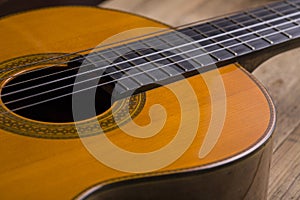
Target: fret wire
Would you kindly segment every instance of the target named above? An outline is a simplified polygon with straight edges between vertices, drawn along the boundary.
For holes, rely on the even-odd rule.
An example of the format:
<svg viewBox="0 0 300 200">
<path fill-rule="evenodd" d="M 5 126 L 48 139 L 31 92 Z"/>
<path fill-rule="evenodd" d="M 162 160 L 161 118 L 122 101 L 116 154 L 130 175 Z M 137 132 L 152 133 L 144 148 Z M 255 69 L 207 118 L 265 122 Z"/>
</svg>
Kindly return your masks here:
<svg viewBox="0 0 300 200">
<path fill-rule="evenodd" d="M 228 48 L 224 45 L 221 43 L 219 43 L 219 45 L 226 49 L 226 50 L 230 52 L 235 56 L 239 55 L 234 51 L 232 49 Z M 225 32 L 216 25 L 215 25 L 210 22 L 208 23 L 210 24 L 218 30 L 219 30 L 224 33 L 227 33 Z M 230 35 L 231 34 L 227 34 L 226 36 Z M 235 38 L 231 38 L 234 40 L 235 40 Z M 214 41 L 217 41 L 215 38 Z M 222 42 L 221 40 L 220 42 Z"/>
<path fill-rule="evenodd" d="M 298 0 L 298 2 L 294 0 L 285 0 L 285 2 L 290 2 L 294 4 L 298 4 L 297 5 L 299 4 L 300 6 L 300 2 Z"/>
<path fill-rule="evenodd" d="M 147 70 L 145 71 L 141 69 L 141 71 L 143 71 L 145 75 L 152 79 L 154 83 L 155 82 L 160 80 L 158 79 L 154 76 L 150 74 Z M 137 51 L 137 53 L 140 57 L 141 56 L 143 55 L 141 53 Z M 150 62 L 149 59 L 145 58 L 146 61 L 147 59 L 147 62 Z"/>
<path fill-rule="evenodd" d="M 76 53 L 80 53 L 87 52 L 89 50 L 95 50 L 95 48 L 90 48 L 91 49 L 81 50 L 83 51 L 74 52 L 67 54 L 66 54 L 63 56 L 70 55 L 74 55 Z M 198 22 L 196 22 L 188 24 L 181 26 L 176 27 L 176 29 L 178 29 L 186 27 L 189 25 L 194 25 L 199 24 L 199 20 Z M 60 57 L 62 56 L 58 56 L 54 58 L 51 58 L 51 60 L 56 59 L 62 58 Z M 107 46 L 109 45 L 104 45 L 99 47 L 96 48 L 97 49 L 105 47 L 103 46 Z M 279 2 L 274 3 L 270 4 L 272 5 L 276 4 L 276 8 L 278 3 L 279 5 Z M 45 68 L 41 68 L 34 70 L 34 71 L 43 69 Z M 53 66 L 47 66 L 49 67 L 53 67 L 58 65 L 51 65 Z M 41 61 L 36 61 L 38 62 L 34 62 L 37 63 L 41 63 Z M 161 32 L 166 32 L 164 31 L 158 31 Z M 21 66 L 17 66 L 19 67 L 23 66 L 22 64 Z M 31 71 L 27 72 L 29 73 L 33 71 Z M 63 61 L 62 64 L 65 64 Z M 78 60 L 77 58 L 75 61 Z M 133 39 L 132 37 L 131 40 Z M 44 59 L 43 61 L 45 61 Z M 129 39 L 128 40 L 129 42 Z"/>
<path fill-rule="evenodd" d="M 285 2 L 290 5 L 296 7 L 297 7 L 298 11 L 300 8 L 300 6 L 297 4 L 288 0 L 285 1 Z"/>
<path fill-rule="evenodd" d="M 211 25 L 219 30 L 224 33 L 228 32 L 227 31 L 223 29 L 223 28 L 218 25 L 213 23 L 214 22 L 210 22 Z M 229 36 L 232 37 L 233 40 L 231 41 L 238 40 L 240 42 L 242 41 L 240 39 L 235 37 L 235 36 L 230 33 L 227 35 L 231 35 Z M 227 49 L 233 52 L 232 53 L 236 56 L 238 55 L 238 53 L 229 48 Z"/>
<path fill-rule="evenodd" d="M 93 53 L 95 54 L 95 55 L 99 57 L 100 57 L 101 60 L 105 60 L 107 63 L 111 63 L 111 61 L 106 58 L 106 57 L 102 55 L 104 51 L 98 51 Z M 109 48 L 105 50 L 109 50 L 110 53 L 113 52 L 111 48 Z M 85 56 L 85 58 L 88 57 L 90 56 Z M 114 56 L 113 58 L 118 58 Z M 110 56 L 109 58 L 111 58 Z M 100 53 L 102 54 L 99 54 Z"/>
<path fill-rule="evenodd" d="M 266 4 L 265 8 L 274 13 L 278 15 L 279 16 L 283 16 L 285 15 L 280 12 L 272 8 L 267 5 Z M 300 24 L 293 21 L 292 20 L 292 19 L 288 17 L 285 19 L 287 19 L 293 23 L 293 24 L 298 25 Z M 291 39 L 292 37 L 293 39 L 293 36 L 287 33 L 283 32 L 283 34 L 284 34 Z M 280 28 L 279 30 L 281 30 Z"/>
<path fill-rule="evenodd" d="M 250 12 L 248 12 L 246 11 L 247 14 L 255 18 L 259 21 L 261 22 L 265 22 L 267 20 L 264 20 L 260 17 Z M 275 27 L 271 24 L 269 23 L 264 23 L 267 25 L 271 28 L 275 30 L 276 31 L 281 31 L 279 28 Z M 282 31 L 281 33 L 286 36 L 286 37 L 291 38 L 291 35 L 287 34 L 286 32 Z M 273 45 L 273 41 L 270 40 L 272 43 Z M 268 39 L 267 37 L 266 39 Z"/>
<path fill-rule="evenodd" d="M 259 38 L 253 38 L 255 39 L 251 39 L 251 42 L 253 40 L 257 40 Z M 286 30 L 289 30 L 295 28 L 293 27 L 288 29 Z M 184 59 L 179 62 L 182 62 L 186 60 L 187 59 Z M 273 35 L 275 33 L 272 33 L 268 35 Z M 165 67 L 164 65 L 163 67 Z M 198 54 L 198 56 L 199 56 L 199 55 Z M 196 56 L 195 55 L 195 57 L 196 57 Z"/>
<path fill-rule="evenodd" d="M 268 24 L 264 21 L 266 20 L 262 20 L 258 18 L 258 16 L 252 14 L 251 12 L 257 11 L 258 12 L 264 11 L 261 9 L 263 8 L 258 8 L 261 10 L 258 10 L 246 11 L 243 12 L 245 16 L 247 16 L 251 18 L 251 19 L 255 19 L 252 21 L 256 20 L 257 21 L 263 22 L 263 26 L 264 25 Z M 251 28 L 247 29 L 250 30 L 250 31 L 255 33 L 256 36 L 260 37 L 267 42 L 271 44 L 275 43 L 274 42 L 264 36 L 257 32 L 260 32 Z M 270 30 L 273 29 L 273 26 L 269 26 L 271 25 L 267 26 L 270 27 Z M 239 24 L 243 25 L 242 23 Z"/>
<path fill-rule="evenodd" d="M 183 60 L 180 61 L 182 62 L 187 59 L 183 59 Z M 257 38 L 253 39 L 250 40 L 257 40 Z M 275 34 L 273 33 L 269 35 Z M 288 29 L 293 29 L 291 28 L 290 28 Z M 165 67 L 164 65 L 163 67 Z M 199 56 L 199 55 L 198 54 L 198 56 Z"/>
<path fill-rule="evenodd" d="M 162 68 L 161 67 L 159 63 L 158 65 L 155 61 L 154 59 L 154 63 L 150 58 L 148 60 L 156 66 L 158 68 L 155 70 L 159 70 L 161 71 L 165 74 L 167 74 L 167 77 L 171 77 L 181 73 L 179 70 L 173 69 L 168 69 L 172 67 L 171 66 L 171 64 L 175 66 L 180 69 L 181 69 L 181 66 L 176 66 L 176 62 L 173 61 L 172 57 L 177 56 L 177 54 L 171 56 L 166 54 L 162 52 L 159 52 L 161 53 L 156 54 L 161 56 L 162 57 L 155 60 L 160 60 L 164 62 L 165 61 L 169 63 L 166 65 L 171 67 L 164 68 L 166 69 Z M 159 43 L 165 44 L 169 44 L 159 36 L 155 37 L 158 38 L 155 40 L 160 42 Z M 144 41 L 140 41 L 147 46 L 147 47 L 152 48 L 151 44 L 145 43 Z M 167 78 L 164 78 L 160 80 L 164 80 Z M 165 65 L 164 63 L 160 63 L 163 65 Z M 169 46 L 167 49 L 169 49 L 170 45 Z M 185 71 L 184 68 L 183 71 Z M 174 33 L 173 31 L 172 34 Z"/>
<path fill-rule="evenodd" d="M 48 101 L 60 98 L 65 96 L 68 95 L 73 94 L 71 93 L 69 94 L 63 94 L 65 95 L 55 97 L 55 98 L 44 100 L 40 102 L 35 103 L 24 106 L 20 108 L 17 109 L 21 109 L 25 107 L 25 108 L 28 107 L 32 106 L 33 105 L 39 104 L 44 102 L 48 102 Z M 85 88 L 84 90 L 76 91 L 76 93 L 79 92 L 84 91 L 92 88 Z M 296 27 L 292 27 L 285 30 L 290 30 L 295 28 Z M 103 85 L 101 84 L 99 85 L 97 85 L 97 87 Z M 275 34 L 273 33 L 269 35 Z M 253 40 L 252 38 L 251 41 Z M 107 84 L 109 83 L 104 83 Z M 256 38 L 255 40 L 257 40 Z"/>
<path fill-rule="evenodd" d="M 209 55 L 213 57 L 215 60 L 220 61 L 221 61 L 221 58 L 217 57 L 216 55 L 212 54 L 209 53 Z M 199 34 L 200 34 L 206 38 L 208 37 L 206 37 L 199 31 L 193 26 L 193 27 L 190 28 L 192 29 Z M 208 40 L 211 40 L 209 37 Z"/>
<path fill-rule="evenodd" d="M 261 22 L 264 22 L 264 25 L 268 25 L 271 29 L 274 29 L 274 27 L 260 18 L 258 16 L 251 13 L 247 11 L 244 12 L 244 13 L 253 18 Z M 259 33 L 258 32 L 258 31 L 253 30 L 253 28 L 248 29 L 254 32 L 259 36 L 261 37 L 266 41 L 272 45 L 274 44 L 274 42 L 266 37 L 262 35 Z"/>
<path fill-rule="evenodd" d="M 175 59 L 169 58 L 169 60 L 171 60 L 174 64 L 175 62 L 175 66 L 176 65 L 184 71 L 187 72 L 187 69 L 180 64 L 176 63 L 178 61 L 173 60 Z M 172 46 L 174 45 L 170 43 L 166 40 L 162 38 L 159 39 L 170 45 L 171 46 Z M 183 51 L 182 51 L 178 48 L 177 50 L 183 53 Z M 169 56 L 164 54 L 163 54 L 165 56 Z M 180 54 L 183 55 L 185 54 Z"/>
<path fill-rule="evenodd" d="M 146 77 L 152 81 L 145 81 L 148 83 L 145 83 L 141 81 L 137 78 L 131 78 L 131 74 L 129 74 L 125 69 L 125 71 L 123 70 L 124 74 L 128 75 L 126 76 L 128 77 L 134 81 L 140 86 L 142 86 L 146 84 L 151 83 L 156 80 L 154 78 L 148 74 L 149 73 L 143 70 L 139 67 L 135 67 L 134 70 L 139 70 L 137 71 L 142 72 L 144 73 L 141 75 L 145 75 L 144 79 L 144 81 Z M 137 65 L 137 66 L 141 65 L 133 62 L 129 59 L 126 58 L 125 55 L 118 53 L 120 52 L 115 51 L 116 54 L 121 58 L 128 61 L 125 63 L 130 63 L 128 64 L 132 65 L 130 68 Z M 129 46 L 130 45 L 124 44 L 124 48 L 125 47 L 131 51 L 141 56 L 137 51 Z M 120 70 L 122 70 L 122 68 L 118 67 L 118 65 L 116 65 L 116 69 L 117 68 Z"/>
<path fill-rule="evenodd" d="M 174 60 L 177 54 L 177 53 L 174 55 L 175 56 L 170 58 L 169 55 L 165 54 L 167 53 L 162 52 L 161 54 L 165 57 L 166 57 L 168 58 L 166 59 L 170 61 L 172 65 L 177 66 L 177 67 L 185 72 L 187 72 L 186 68 L 184 67 L 175 60 Z M 161 37 L 158 36 L 158 39 L 161 41 L 166 43 L 167 44 L 171 47 L 175 46 L 174 45 L 170 43 L 166 40 Z M 176 50 L 180 49 L 178 48 L 176 49 L 174 50 Z M 179 71 L 175 69 L 173 69 L 176 71 Z M 185 54 L 180 54 L 183 55 Z M 173 32 L 172 33 L 173 35 Z"/>
<path fill-rule="evenodd" d="M 93 60 L 91 60 L 88 56 L 84 58 L 88 61 L 88 62 L 96 67 L 97 67 L 96 62 L 95 64 Z"/>
<path fill-rule="evenodd" d="M 129 63 L 133 66 L 137 66 L 135 65 L 139 66 L 141 64 L 137 64 L 133 62 L 129 59 L 125 57 L 122 54 L 118 53 L 119 57 L 124 58 L 122 59 L 130 61 L 126 63 Z M 136 50 L 131 48 L 129 45 L 125 44 L 123 45 L 128 48 L 131 51 L 139 55 L 141 54 L 138 54 L 138 50 L 137 52 Z M 138 67 L 133 68 L 136 69 L 141 72 L 143 72 L 145 71 Z M 148 75 L 147 73 L 143 73 L 149 78 L 153 80 L 152 77 L 148 76 Z M 125 73 L 128 75 L 131 75 L 127 73 Z M 144 84 L 142 83 L 141 83 L 142 85 Z"/>
<path fill-rule="evenodd" d="M 160 70 L 168 76 L 170 77 L 173 75 L 171 74 L 166 70 L 162 68 L 159 68 L 159 65 L 155 62 L 151 62 L 153 61 L 146 56 L 145 58 L 150 62 L 156 66 Z M 154 48 L 152 47 L 154 46 L 149 45 L 148 43 L 143 40 L 139 41 L 150 49 Z M 158 37 L 156 36 L 155 36 L 156 38 Z"/>
<path fill-rule="evenodd" d="M 281 4 L 278 6 L 278 3 L 275 4 L 277 5 L 273 7 L 280 7 L 283 5 Z M 272 4 L 273 5 L 276 3 Z M 77 58 L 77 60 L 78 60 L 78 59 Z M 10 86 L 11 86 L 11 85 L 10 84 Z"/>
<path fill-rule="evenodd" d="M 217 39 L 212 38 L 211 40 L 216 43 L 218 43 L 219 47 L 220 46 L 225 50 L 226 50 L 235 56 L 237 55 L 237 53 L 233 51 L 230 49 L 229 49 L 221 43 L 216 40 Z M 209 36 L 205 33 L 200 30 L 197 31 L 205 37 L 208 38 Z M 212 27 L 214 25 L 210 23 L 212 22 L 207 22 L 208 25 L 209 23 Z M 226 36 L 228 35 L 227 33 Z"/>
<path fill-rule="evenodd" d="M 239 26 L 240 28 L 241 26 L 229 17 L 225 17 L 225 19 L 227 19 L 234 24 Z M 255 50 L 255 47 L 251 45 L 246 42 L 246 43 L 243 44 L 245 45 L 249 48 L 253 50 Z M 238 41 L 243 43 L 244 41 L 239 38 L 238 38 L 231 33 L 228 33 L 233 37 L 237 39 L 235 40 L 239 40 Z M 223 30 L 225 31 L 224 28 Z"/>
<path fill-rule="evenodd" d="M 93 55 L 95 55 L 100 58 L 100 59 L 105 61 L 108 65 L 107 67 L 103 67 L 102 65 L 100 68 L 104 70 L 110 69 L 109 68 L 109 64 L 111 64 L 111 61 L 106 58 L 106 57 L 102 55 L 97 52 L 93 52 Z M 99 63 L 92 61 L 91 57 L 92 58 L 96 58 L 93 56 L 86 56 L 83 58 L 89 61 L 93 63 L 92 64 L 96 67 L 94 68 L 97 68 L 100 66 L 96 64 L 100 63 L 98 62 Z M 109 50 L 110 48 L 109 53 L 113 52 L 110 47 Z M 102 52 L 103 54 L 103 51 Z"/>
<path fill-rule="evenodd" d="M 251 32 L 251 33 L 255 33 L 252 35 L 255 35 L 259 38 L 264 40 L 268 43 L 273 44 L 273 43 L 274 42 L 270 41 L 263 36 L 256 32 L 258 31 L 254 31 L 252 28 L 248 28 L 250 27 L 243 24 L 232 18 L 231 17 L 232 22 L 233 20 L 234 22 L 242 27 L 247 28 L 245 29 Z"/>
<path fill-rule="evenodd" d="M 217 58 L 216 60 L 221 60 Z M 247 28 L 247 27 L 246 26 L 246 28 Z M 197 30 L 196 29 L 196 31 L 197 31 Z M 208 37 L 208 39 L 209 39 L 209 38 Z M 212 56 L 213 56 L 213 55 L 212 54 Z"/>
<path fill-rule="evenodd" d="M 183 39 L 187 42 L 191 42 L 190 41 L 178 34 L 179 33 L 175 31 L 174 33 L 179 37 Z M 205 65 L 201 63 L 197 60 L 192 59 L 194 60 L 193 61 L 200 65 L 202 67 Z M 200 48 L 194 44 L 191 45 L 196 49 L 196 48 Z M 179 47 L 178 51 L 183 52 L 182 49 L 181 51 Z"/>
<path fill-rule="evenodd" d="M 294 3 L 295 2 L 289 2 L 291 1 L 287 0 L 286 3 L 292 6 L 295 6 L 299 12 L 300 9 L 300 6 L 299 5 Z M 294 24 L 298 26 L 299 24 L 300 26 L 300 23 L 296 23 L 298 22 L 293 21 L 293 19 L 289 17 L 287 17 L 288 20 L 293 22 Z M 284 15 L 283 13 L 282 16 Z"/>
<path fill-rule="evenodd" d="M 267 4 L 266 5 L 272 6 L 274 8 L 280 8 L 284 7 L 283 1 L 279 2 L 275 2 Z M 260 6 L 260 7 L 247 10 L 250 12 L 254 12 L 262 8 L 262 6 Z M 284 2 L 288 2 L 286 1 L 288 0 L 284 1 Z"/>
<path fill-rule="evenodd" d="M 252 38 L 252 40 L 253 40 L 253 39 Z M 256 40 L 256 39 L 255 38 L 255 40 Z"/>
<path fill-rule="evenodd" d="M 123 87 L 123 89 L 127 90 L 131 90 L 130 89 L 128 86 L 128 85 L 125 84 L 120 81 L 117 83 L 122 86 L 120 87 Z M 103 59 L 108 63 L 109 63 L 110 66 L 111 62 L 110 60 L 109 60 L 104 56 L 100 54 L 96 53 L 96 55 L 97 55 Z M 118 56 L 118 55 L 114 49 L 112 48 L 108 48 L 110 49 L 109 52 L 110 53 L 112 53 Z M 111 67 L 106 67 L 105 70 L 110 69 L 108 68 L 113 69 L 114 69 L 112 65 Z M 114 65 L 114 67 L 117 67 L 115 68 L 120 69 L 120 68 L 116 66 L 118 65 Z M 123 70 L 122 73 L 125 74 L 126 74 L 126 71 Z M 114 58 L 118 59 L 116 58 L 119 58 L 115 56 Z M 111 76 L 110 77 L 114 79 L 116 79 Z M 129 76 L 128 73 L 127 75 Z M 135 83 L 138 84 L 140 83 Z M 135 80 L 134 82 L 136 82 Z"/>
<path fill-rule="evenodd" d="M 255 39 L 251 39 L 251 41 L 256 40 L 258 39 L 256 37 Z M 292 29 L 290 28 L 288 29 L 286 30 L 288 30 Z M 273 33 L 274 34 L 269 34 L 271 35 L 275 34 Z"/>
<path fill-rule="evenodd" d="M 134 78 L 126 71 L 126 67 L 124 71 L 123 69 L 123 72 L 126 76 L 126 78 L 130 79 L 139 85 L 142 86 L 145 84 L 136 78 Z M 135 64 L 129 59 L 128 59 L 118 52 L 112 48 L 114 53 L 117 54 L 118 58 L 121 58 L 127 61 L 126 63 L 128 63 L 133 66 L 135 66 Z M 114 65 L 117 69 L 122 70 L 122 68 L 117 65 Z M 134 69 L 138 69 L 139 72 L 140 70 L 140 72 L 142 71 L 137 68 L 138 67 L 132 68 Z M 126 43 L 125 46 L 127 47 Z"/>
<path fill-rule="evenodd" d="M 226 28 L 233 27 L 231 26 L 238 25 L 235 21 L 231 20 L 231 17 L 235 16 L 234 15 L 232 16 L 225 16 L 224 19 L 228 19 L 232 22 L 235 23 L 228 26 L 226 26 Z M 280 8 L 284 6 L 281 4 L 279 5 L 274 6 L 274 8 Z M 251 18 L 251 20 L 242 21 L 244 22 L 248 22 L 253 21 L 253 18 Z M 253 47 L 250 46 L 252 45 L 248 45 L 251 49 L 255 50 L 255 48 Z M 212 32 L 215 30 L 210 30 L 212 31 L 205 32 L 208 33 Z M 254 11 L 255 9 L 253 9 L 249 11 Z M 241 11 L 240 13 L 236 13 L 238 14 L 242 14 Z M 288 17 L 289 19 L 291 18 L 289 17 Z M 289 10 L 291 9 L 286 9 Z M 218 20 L 220 19 L 215 19 Z M 197 24 L 200 25 L 202 24 Z M 257 9 L 259 8 L 255 8 Z M 267 16 L 269 16 L 268 14 Z M 214 22 L 213 20 L 212 22 Z M 190 26 L 189 28 L 191 28 Z M 231 32 L 230 34 L 232 34 Z"/>
<path fill-rule="evenodd" d="M 108 64 L 109 62 L 108 66 L 103 68 L 104 69 L 106 70 L 109 69 L 109 66 L 111 63 L 111 61 L 107 59 L 104 55 L 102 55 L 103 53 L 103 51 L 101 51 L 102 54 L 99 54 L 100 52 L 95 52 L 95 56 L 96 54 L 99 58 L 100 56 L 100 59 L 106 61 Z M 110 47 L 109 50 L 110 48 L 109 53 L 114 53 L 114 49 L 113 51 Z M 117 58 L 115 55 L 113 58 Z M 88 57 L 90 56 L 86 56 L 85 59 Z M 110 56 L 109 58 L 111 58 Z"/>
<path fill-rule="evenodd" d="M 184 67 L 178 63 L 176 62 L 178 61 L 174 60 L 177 55 L 178 57 L 178 54 L 177 53 L 172 55 L 167 55 L 166 52 L 161 52 L 160 54 L 165 57 L 172 63 L 169 63 L 184 71 L 185 73 L 186 71 L 185 67 Z M 162 37 L 161 36 L 164 36 L 162 35 L 160 36 L 157 36 L 158 40 L 165 43 L 169 45 L 169 47 L 173 48 L 174 46 L 174 44 L 172 44 L 168 41 L 166 40 Z M 171 49 L 174 51 L 179 50 L 179 48 L 174 48 L 176 49 Z M 184 55 L 185 54 L 179 53 L 180 55 Z M 170 33 L 173 34 L 177 31 Z M 173 69 L 176 71 L 179 71 L 175 69 Z M 191 46 L 189 45 L 191 44 L 187 45 L 187 46 Z M 171 65 L 170 66 L 171 68 Z"/>
<path fill-rule="evenodd" d="M 95 53 L 99 58 L 100 56 L 100 59 L 104 60 L 108 63 L 110 64 L 112 62 L 109 60 L 104 56 L 100 54 L 97 53 L 99 52 L 95 52 Z M 126 85 L 121 82 L 118 82 L 120 86 L 124 88 L 122 89 L 129 90 L 130 88 L 126 86 Z M 111 50 L 113 48 L 109 48 L 110 50 L 110 52 L 115 52 Z M 109 68 L 107 67 L 104 69 L 106 70 Z M 111 67 L 112 69 L 114 68 L 112 67 Z M 88 57 L 90 56 L 85 56 Z"/>
<path fill-rule="evenodd" d="M 151 79 L 153 80 L 151 81 L 157 81 L 157 79 L 149 73 L 148 72 L 143 70 L 139 68 L 140 71 L 145 72 L 143 73 L 147 76 Z M 130 47 L 129 45 L 125 44 L 125 46 L 126 46 L 132 51 L 133 51 L 140 56 L 143 56 L 143 54 L 136 50 Z M 145 60 L 149 61 L 148 60 L 148 59 L 145 58 Z M 136 41 L 139 42 L 140 44 L 140 41 Z"/>
</svg>

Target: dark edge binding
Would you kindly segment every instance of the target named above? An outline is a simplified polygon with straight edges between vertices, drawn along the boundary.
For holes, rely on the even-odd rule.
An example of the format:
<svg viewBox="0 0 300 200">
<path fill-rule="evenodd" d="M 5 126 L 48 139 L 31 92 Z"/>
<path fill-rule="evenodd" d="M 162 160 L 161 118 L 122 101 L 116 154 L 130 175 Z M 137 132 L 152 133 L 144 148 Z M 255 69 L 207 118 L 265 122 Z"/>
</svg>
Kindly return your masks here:
<svg viewBox="0 0 300 200">
<path fill-rule="evenodd" d="M 239 163 L 244 162 L 246 163 L 252 161 L 252 162 L 259 161 L 256 164 L 257 168 L 255 173 L 255 177 L 260 166 L 260 165 L 265 165 L 265 172 L 263 173 L 268 179 L 268 172 L 270 165 L 270 161 L 272 150 L 272 134 L 275 128 L 276 116 L 275 108 L 272 100 L 266 89 L 264 87 L 259 81 L 245 70 L 238 64 L 236 63 L 237 66 L 241 68 L 242 71 L 252 79 L 259 88 L 266 98 L 268 102 L 270 111 L 270 120 L 269 125 L 265 132 L 263 137 L 254 145 L 247 150 L 239 154 L 224 160 L 214 163 L 197 167 L 193 167 L 184 169 L 173 170 L 162 172 L 156 172 L 144 174 L 133 175 L 116 179 L 105 181 L 97 184 L 77 195 L 74 199 L 79 200 L 86 199 L 95 192 L 101 193 L 112 192 L 113 199 L 117 195 L 115 190 L 117 190 L 123 187 L 133 187 L 133 191 L 140 194 L 140 191 L 135 188 L 141 189 L 139 187 L 147 184 L 150 183 L 150 188 L 153 187 L 152 183 L 157 184 L 156 187 L 160 188 L 160 182 L 164 182 L 170 185 L 173 181 L 192 178 L 192 182 L 196 180 L 196 178 L 201 179 L 202 175 L 220 171 L 224 173 L 224 169 L 229 169 L 231 167 L 239 169 Z M 258 190 L 267 190 L 267 185 L 258 187 L 257 184 L 254 184 Z M 241 169 L 243 177 L 238 177 L 242 180 L 246 180 L 247 173 Z M 227 187 L 220 176 L 218 181 L 220 181 L 220 185 L 224 184 L 224 187 Z M 193 187 L 193 185 L 186 185 L 185 183 L 181 183 L 181 187 Z M 252 181 L 247 190 L 247 192 L 243 195 L 246 196 L 252 186 Z M 226 174 L 236 173 L 234 172 L 225 170 Z M 265 191 L 253 192 L 257 194 L 267 192 Z M 262 164 L 260 163 L 263 158 L 267 160 Z M 175 193 L 173 197 L 176 197 L 176 190 L 170 191 Z M 164 199 L 171 196 L 162 196 L 162 199 Z M 200 196 L 189 196 L 192 199 Z M 150 195 L 146 192 L 145 196 Z M 152 199 L 151 198 L 146 197 L 145 199 Z M 130 199 L 125 197 L 124 197 L 124 199 Z M 213 197 L 208 197 L 209 199 Z"/>
</svg>

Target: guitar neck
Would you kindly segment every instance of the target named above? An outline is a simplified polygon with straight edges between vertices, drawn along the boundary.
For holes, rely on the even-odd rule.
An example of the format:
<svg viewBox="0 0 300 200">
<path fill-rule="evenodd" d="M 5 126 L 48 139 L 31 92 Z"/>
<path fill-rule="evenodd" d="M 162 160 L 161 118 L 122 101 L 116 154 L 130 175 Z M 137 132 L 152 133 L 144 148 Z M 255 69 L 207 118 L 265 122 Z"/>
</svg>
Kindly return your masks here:
<svg viewBox="0 0 300 200">
<path fill-rule="evenodd" d="M 200 72 L 204 72 L 216 67 L 220 67 L 233 62 L 240 62 L 248 71 L 252 71 L 261 63 L 270 57 L 287 50 L 299 46 L 300 26 L 300 0 L 288 0 L 286 1 L 272 3 L 263 7 L 253 9 L 203 23 L 182 28 L 162 34 L 104 50 L 95 52 L 86 57 L 85 61 L 85 65 L 91 65 L 84 70 L 93 70 L 95 66 L 104 70 L 97 70 L 96 76 L 100 77 L 104 74 L 109 74 L 103 81 L 108 88 L 114 88 L 117 99 L 136 93 L 150 89 L 159 85 L 164 85 Z"/>
<path fill-rule="evenodd" d="M 200 43 L 214 60 L 215 65 L 222 66 L 233 61 L 237 61 L 243 63 L 247 70 L 251 72 L 267 59 L 282 52 L 299 46 L 300 26 L 300 1 L 296 0 L 288 0 L 279 2 L 272 3 L 259 8 L 252 9 L 219 19 L 186 28 L 179 31 L 183 32 L 196 40 L 200 40 Z M 208 44 L 210 44 L 210 48 L 205 48 Z"/>
</svg>

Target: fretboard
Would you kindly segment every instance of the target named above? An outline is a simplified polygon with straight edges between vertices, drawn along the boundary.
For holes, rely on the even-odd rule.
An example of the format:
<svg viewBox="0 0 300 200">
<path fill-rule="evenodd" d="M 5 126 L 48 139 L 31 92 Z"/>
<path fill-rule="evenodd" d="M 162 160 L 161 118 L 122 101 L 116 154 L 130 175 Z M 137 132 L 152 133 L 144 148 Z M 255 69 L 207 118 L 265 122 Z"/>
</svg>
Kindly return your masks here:
<svg viewBox="0 0 300 200">
<path fill-rule="evenodd" d="M 237 59 L 263 50 L 268 50 L 279 45 L 296 40 L 300 35 L 300 0 L 290 0 L 286 1 L 272 3 L 260 8 L 253 9 L 211 21 L 186 27 L 157 36 L 144 39 L 93 53 L 86 57 L 84 63 L 87 67 L 84 71 L 93 71 L 93 75 L 85 75 L 89 78 L 99 76 L 104 78 L 99 85 L 104 86 L 110 85 L 114 88 L 120 98 L 135 93 L 161 85 L 166 84 L 178 79 L 209 70 L 216 66 L 220 66 L 227 62 L 237 61 Z M 83 77 L 84 84 L 83 88 L 91 86 L 96 82 L 86 82 Z"/>
</svg>

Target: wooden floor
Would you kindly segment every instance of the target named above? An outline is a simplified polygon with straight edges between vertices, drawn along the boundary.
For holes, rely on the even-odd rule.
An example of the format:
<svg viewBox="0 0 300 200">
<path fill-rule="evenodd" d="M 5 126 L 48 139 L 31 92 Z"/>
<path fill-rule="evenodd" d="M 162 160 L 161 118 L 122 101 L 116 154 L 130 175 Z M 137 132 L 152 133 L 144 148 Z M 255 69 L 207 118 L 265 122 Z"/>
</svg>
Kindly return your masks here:
<svg viewBox="0 0 300 200">
<path fill-rule="evenodd" d="M 254 74 L 265 86 L 273 98 L 277 109 L 278 116 L 277 127 L 274 136 L 274 149 L 269 186 L 269 200 L 275 200 L 280 199 L 284 200 L 291 199 L 300 199 L 300 104 L 300 48 L 280 55 L 264 63 Z M 152 18 L 173 26 L 180 25 L 198 20 L 216 16 L 266 3 L 268 0 L 186 0 L 131 0 L 127 1 L 123 0 L 110 0 L 103 3 L 99 6 L 107 8 L 112 8 L 138 14 Z"/>
</svg>

